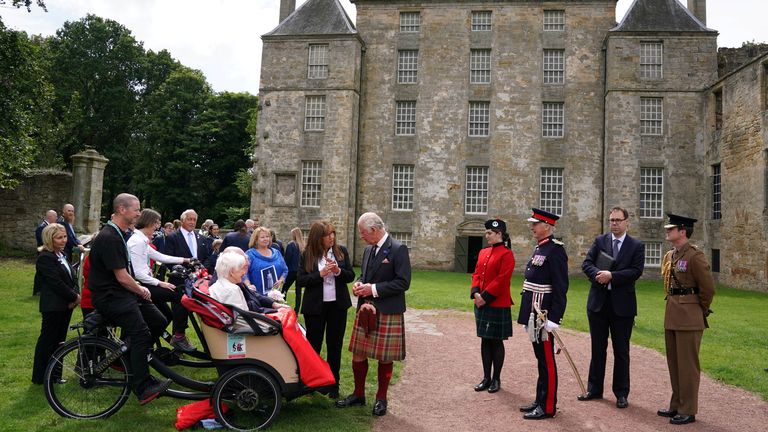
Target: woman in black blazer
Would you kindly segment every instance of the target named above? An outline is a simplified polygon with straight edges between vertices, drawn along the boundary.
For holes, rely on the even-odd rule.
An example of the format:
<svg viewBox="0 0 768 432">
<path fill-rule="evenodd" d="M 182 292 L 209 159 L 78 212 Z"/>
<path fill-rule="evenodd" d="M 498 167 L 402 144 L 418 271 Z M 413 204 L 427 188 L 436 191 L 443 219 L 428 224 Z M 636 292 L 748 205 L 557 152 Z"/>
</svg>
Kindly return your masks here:
<svg viewBox="0 0 768 432">
<path fill-rule="evenodd" d="M 49 359 L 60 343 L 65 341 L 73 309 L 80 303 L 80 297 L 76 282 L 76 275 L 67 260 L 63 252 L 67 239 L 66 230 L 62 225 L 55 223 L 47 225 L 43 230 L 42 235 L 43 245 L 39 248 L 40 252 L 36 261 L 35 290 L 40 291 L 39 309 L 42 315 L 41 331 L 36 345 L 34 357 L 32 380 L 33 384 L 43 384 L 44 375 Z"/>
<path fill-rule="evenodd" d="M 337 383 L 335 389 L 329 393 L 329 397 L 338 399 L 339 374 L 341 354 L 347 319 L 347 310 L 352 306 L 347 284 L 353 281 L 355 276 L 350 257 L 346 248 L 336 243 L 336 234 L 334 226 L 326 221 L 319 221 L 312 224 L 304 251 L 301 256 L 296 285 L 305 288 L 301 309 L 303 314 L 307 332 L 306 337 L 316 352 L 320 354 L 324 333 L 326 338 L 327 360 Z"/>
</svg>

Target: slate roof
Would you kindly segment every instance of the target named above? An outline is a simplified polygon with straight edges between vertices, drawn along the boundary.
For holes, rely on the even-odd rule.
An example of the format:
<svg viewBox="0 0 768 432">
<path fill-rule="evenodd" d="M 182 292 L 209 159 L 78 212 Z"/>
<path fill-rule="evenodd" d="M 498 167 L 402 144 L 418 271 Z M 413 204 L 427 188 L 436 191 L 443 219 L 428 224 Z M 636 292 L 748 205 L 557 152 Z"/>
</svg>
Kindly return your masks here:
<svg viewBox="0 0 768 432">
<path fill-rule="evenodd" d="M 635 0 L 620 23 L 611 32 L 704 32 L 718 33 L 716 31 L 708 28 L 702 23 L 685 7 L 676 0 Z"/>
<path fill-rule="evenodd" d="M 308 0 L 285 19 L 274 29 L 262 36 L 281 36 L 357 34 L 355 27 L 338 0 Z"/>
</svg>

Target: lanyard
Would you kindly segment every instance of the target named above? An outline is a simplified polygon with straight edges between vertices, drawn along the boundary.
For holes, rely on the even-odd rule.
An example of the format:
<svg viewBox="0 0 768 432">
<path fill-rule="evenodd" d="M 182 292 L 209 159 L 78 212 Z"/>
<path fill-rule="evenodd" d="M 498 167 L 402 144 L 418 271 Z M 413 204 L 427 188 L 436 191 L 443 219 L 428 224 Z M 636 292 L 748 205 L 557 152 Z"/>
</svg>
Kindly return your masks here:
<svg viewBox="0 0 768 432">
<path fill-rule="evenodd" d="M 128 268 L 131 268 L 131 257 L 130 253 L 128 249 L 127 243 L 125 239 L 124 234 L 120 228 L 110 220 L 107 224 L 115 229 L 118 233 L 123 241 L 125 248 L 128 261 Z"/>
</svg>

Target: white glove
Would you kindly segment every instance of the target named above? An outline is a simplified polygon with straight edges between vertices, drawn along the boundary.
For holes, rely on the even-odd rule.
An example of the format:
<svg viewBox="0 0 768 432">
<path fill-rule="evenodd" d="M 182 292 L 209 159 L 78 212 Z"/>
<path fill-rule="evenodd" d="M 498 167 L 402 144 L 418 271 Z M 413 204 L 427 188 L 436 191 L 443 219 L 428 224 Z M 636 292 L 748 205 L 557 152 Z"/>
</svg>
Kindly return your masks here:
<svg viewBox="0 0 768 432">
<path fill-rule="evenodd" d="M 547 320 L 545 324 L 545 328 L 547 332 L 551 332 L 559 328 L 559 325 L 549 320 Z"/>
</svg>

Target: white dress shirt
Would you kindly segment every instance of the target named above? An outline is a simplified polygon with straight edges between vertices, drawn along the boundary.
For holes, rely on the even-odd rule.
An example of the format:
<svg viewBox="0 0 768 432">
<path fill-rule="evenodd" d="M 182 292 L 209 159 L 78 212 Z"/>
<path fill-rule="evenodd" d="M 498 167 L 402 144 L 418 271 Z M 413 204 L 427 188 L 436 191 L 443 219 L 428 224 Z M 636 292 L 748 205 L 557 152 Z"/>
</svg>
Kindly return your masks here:
<svg viewBox="0 0 768 432">
<path fill-rule="evenodd" d="M 180 264 L 184 262 L 184 258 L 166 255 L 161 253 L 149 246 L 150 241 L 142 231 L 137 229 L 132 234 L 127 243 L 128 248 L 131 255 L 131 262 L 135 277 L 140 283 L 151 286 L 157 286 L 161 281 L 153 277 L 149 264 L 150 259 L 166 264 Z"/>
</svg>

